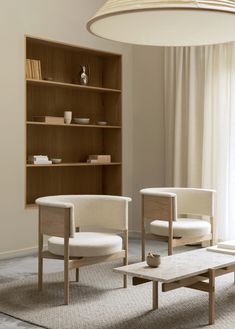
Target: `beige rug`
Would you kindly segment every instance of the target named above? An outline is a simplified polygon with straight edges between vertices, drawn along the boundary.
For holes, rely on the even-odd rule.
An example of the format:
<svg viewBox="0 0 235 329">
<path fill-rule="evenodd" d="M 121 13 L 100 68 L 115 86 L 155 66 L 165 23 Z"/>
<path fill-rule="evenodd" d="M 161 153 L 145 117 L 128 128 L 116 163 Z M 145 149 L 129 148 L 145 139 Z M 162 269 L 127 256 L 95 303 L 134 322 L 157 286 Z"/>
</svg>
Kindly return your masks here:
<svg viewBox="0 0 235 329">
<path fill-rule="evenodd" d="M 112 272 L 112 268 L 120 265 L 119 261 L 87 267 L 81 270 L 80 284 L 71 283 L 71 298 L 69 307 L 61 305 L 63 298 L 63 273 L 50 274 L 45 277 L 46 282 L 44 292 L 39 294 L 36 287 L 37 280 L 35 276 L 27 277 L 23 280 L 15 281 L 0 285 L 0 311 L 25 321 L 52 329 L 159 329 L 202 328 L 207 325 L 208 317 L 208 297 L 206 293 L 183 288 L 175 291 L 160 294 L 160 310 L 151 311 L 151 283 L 134 287 L 130 285 L 128 289 L 122 289 L 122 277 L 118 274 Z M 235 329 L 235 287 L 232 274 L 217 279 L 216 290 L 216 324 L 209 328 L 213 329 Z"/>
</svg>

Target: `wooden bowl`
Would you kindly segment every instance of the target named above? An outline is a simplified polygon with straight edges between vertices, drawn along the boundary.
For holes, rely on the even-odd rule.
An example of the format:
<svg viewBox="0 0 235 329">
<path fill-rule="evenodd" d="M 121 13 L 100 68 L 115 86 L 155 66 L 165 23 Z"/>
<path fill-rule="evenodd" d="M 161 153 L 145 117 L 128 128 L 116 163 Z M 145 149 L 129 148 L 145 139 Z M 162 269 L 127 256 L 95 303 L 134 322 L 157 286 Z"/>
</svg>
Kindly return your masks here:
<svg viewBox="0 0 235 329">
<path fill-rule="evenodd" d="M 148 266 L 156 268 L 157 267 L 161 264 L 161 259 L 160 255 L 156 254 L 150 254 L 152 255 L 148 255 L 146 259 L 146 261 L 148 265 Z"/>
</svg>

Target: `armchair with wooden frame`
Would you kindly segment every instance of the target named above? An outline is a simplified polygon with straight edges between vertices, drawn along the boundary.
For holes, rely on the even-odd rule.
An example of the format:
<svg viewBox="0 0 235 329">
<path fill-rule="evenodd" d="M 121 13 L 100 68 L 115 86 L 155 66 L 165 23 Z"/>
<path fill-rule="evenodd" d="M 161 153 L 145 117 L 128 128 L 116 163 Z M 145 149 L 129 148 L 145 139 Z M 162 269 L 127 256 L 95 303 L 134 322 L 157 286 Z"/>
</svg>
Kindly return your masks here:
<svg viewBox="0 0 235 329">
<path fill-rule="evenodd" d="M 43 258 L 64 260 L 64 304 L 69 304 L 69 270 L 76 269 L 76 281 L 79 282 L 79 268 L 85 266 L 101 262 L 110 261 L 117 259 L 123 259 L 123 265 L 128 265 L 128 204 L 132 199 L 125 197 L 101 195 L 66 195 L 62 196 L 41 197 L 35 201 L 39 206 L 39 244 L 38 267 L 38 288 L 42 291 L 43 281 Z M 43 250 L 43 235 L 51 236 L 48 240 L 48 250 Z M 124 287 L 127 287 L 127 277 L 124 275 Z M 90 232 L 91 228 L 94 231 Z"/>
<path fill-rule="evenodd" d="M 145 188 L 140 191 L 142 198 L 142 260 L 145 260 L 145 239 L 159 240 L 168 242 L 168 255 L 172 255 L 174 247 L 202 242 L 209 241 L 212 246 L 214 242 L 214 198 L 215 192 L 214 190 L 190 188 Z"/>
</svg>

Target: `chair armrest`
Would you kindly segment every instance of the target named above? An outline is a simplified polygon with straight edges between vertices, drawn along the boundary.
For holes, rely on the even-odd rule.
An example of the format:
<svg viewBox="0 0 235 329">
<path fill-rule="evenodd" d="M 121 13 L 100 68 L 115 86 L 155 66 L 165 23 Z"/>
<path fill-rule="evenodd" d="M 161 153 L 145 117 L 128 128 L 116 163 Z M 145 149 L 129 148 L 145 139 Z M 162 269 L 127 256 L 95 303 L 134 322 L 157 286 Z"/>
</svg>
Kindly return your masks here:
<svg viewBox="0 0 235 329">
<path fill-rule="evenodd" d="M 143 220 L 149 220 L 147 221 L 154 220 L 172 221 L 176 220 L 177 216 L 177 198 L 176 194 L 172 193 L 155 193 L 149 192 L 151 193 L 144 193 L 146 192 L 140 194 L 142 194 L 142 204 Z"/>
<path fill-rule="evenodd" d="M 36 202 L 39 206 L 39 233 L 51 236 L 64 237 L 68 236 L 69 237 L 74 237 L 75 230 L 74 211 L 74 206 L 72 203 L 60 202 L 53 202 L 45 199 L 48 198 L 41 198 L 36 200 Z"/>
<path fill-rule="evenodd" d="M 153 196 L 166 197 L 175 197 L 177 196 L 176 193 L 170 192 L 159 191 L 159 189 L 155 188 L 145 188 L 140 190 L 140 194 L 145 195 Z"/>
<path fill-rule="evenodd" d="M 35 203 L 39 205 L 40 206 L 54 207 L 61 208 L 73 208 L 73 203 L 67 202 L 57 201 L 56 198 L 56 196 L 54 200 L 53 201 L 53 197 L 44 197 L 36 199 Z"/>
</svg>

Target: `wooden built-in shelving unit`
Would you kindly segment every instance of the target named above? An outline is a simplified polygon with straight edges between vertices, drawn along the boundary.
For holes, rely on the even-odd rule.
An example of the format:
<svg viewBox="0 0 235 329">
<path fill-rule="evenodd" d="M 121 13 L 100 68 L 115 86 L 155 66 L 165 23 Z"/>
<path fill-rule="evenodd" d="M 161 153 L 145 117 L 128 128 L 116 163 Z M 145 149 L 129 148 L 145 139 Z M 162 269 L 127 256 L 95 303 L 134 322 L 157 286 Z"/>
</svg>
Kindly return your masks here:
<svg viewBox="0 0 235 329">
<path fill-rule="evenodd" d="M 69 45 L 57 42 L 26 36 L 26 58 L 40 60 L 42 73 L 42 80 L 27 79 L 26 80 L 26 205 L 31 207 L 37 197 L 49 195 L 68 194 L 101 194 L 122 195 L 122 189 L 122 74 L 122 60 L 121 55 Z M 80 125 L 73 123 L 69 125 L 38 122 L 33 121 L 34 116 L 62 116 L 65 110 L 73 111 L 73 117 L 90 117 L 90 125 Z M 28 155 L 34 155 L 41 154 L 47 155 L 51 158 L 62 158 L 62 164 L 36 165 L 27 163 Z M 93 164 L 85 163 L 89 154 L 110 154 L 112 162 L 108 164 Z M 91 73 L 89 85 L 85 86 L 78 85 L 79 79 L 80 65 L 89 65 Z M 98 125 L 97 121 L 107 121 L 108 125 Z M 43 80 L 50 77 L 53 81 Z"/>
</svg>

